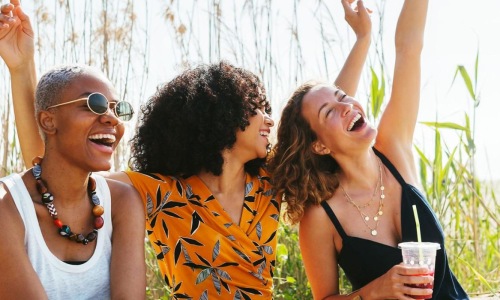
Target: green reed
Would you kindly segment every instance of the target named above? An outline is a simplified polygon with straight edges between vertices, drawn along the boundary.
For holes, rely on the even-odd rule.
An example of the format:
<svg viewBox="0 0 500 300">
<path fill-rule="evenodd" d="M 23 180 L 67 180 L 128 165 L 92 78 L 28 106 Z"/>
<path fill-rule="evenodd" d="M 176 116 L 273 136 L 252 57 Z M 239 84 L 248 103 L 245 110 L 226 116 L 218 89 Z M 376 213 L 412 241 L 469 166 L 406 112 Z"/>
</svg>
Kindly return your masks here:
<svg viewBox="0 0 500 300">
<path fill-rule="evenodd" d="M 273 107 L 276 124 L 279 120 L 279 112 L 287 96 L 298 83 L 316 76 L 332 79 L 339 70 L 353 41 L 352 35 L 346 40 L 340 37 L 347 30 L 338 12 L 339 6 L 331 1 L 319 0 L 310 2 L 291 0 L 286 7 L 276 1 L 269 0 L 227 1 L 222 0 L 190 1 L 175 0 L 150 2 L 120 1 L 46 1 L 34 0 L 31 17 L 35 27 L 38 71 L 43 71 L 55 64 L 77 62 L 100 66 L 115 84 L 120 96 L 132 102 L 138 108 L 152 92 L 147 87 L 166 80 L 189 65 L 226 59 L 255 72 L 262 78 Z M 500 286 L 500 235 L 499 230 L 500 204 L 496 196 L 500 186 L 478 180 L 475 174 L 474 158 L 476 154 L 475 137 L 476 109 L 479 105 L 478 68 L 479 55 L 476 55 L 473 77 L 463 65 L 449 71 L 453 82 L 452 88 L 464 86 L 472 104 L 472 110 L 465 112 L 461 124 L 438 120 L 422 123 L 434 133 L 434 144 L 423 148 L 415 147 L 423 191 L 440 219 L 447 238 L 446 243 L 451 266 L 459 280 L 470 294 L 498 293 Z M 275 276 L 275 299 L 312 299 L 299 248 L 297 228 L 283 223 L 280 227 Z M 381 28 L 373 34 L 372 48 L 360 90 L 365 93 L 367 111 L 374 122 L 379 118 L 391 79 L 388 75 L 383 46 L 384 32 Z M 0 63 L 0 100 L 0 130 L 2 137 L 0 144 L 0 176 L 22 170 L 23 166 L 14 126 L 8 73 L 4 65 Z M 148 299 L 170 299 L 170 294 L 158 269 L 154 251 L 146 241 L 146 255 L 148 287 L 146 292 Z M 124 169 L 130 153 L 126 141 L 133 131 L 135 123 L 129 122 L 128 133 L 115 156 L 115 169 Z M 310 47 L 303 42 L 304 36 L 316 34 L 316 57 L 310 58 Z M 161 57 L 152 56 L 150 51 L 165 39 L 168 44 Z M 375 9 L 379 24 L 383 22 L 386 0 L 381 0 Z M 341 293 L 350 291 L 349 283 L 341 271 L 340 282 Z M 445 141 L 441 136 L 445 132 L 455 132 L 459 142 Z M 153 77 L 150 71 L 157 64 L 168 66 L 157 77 Z M 286 37 L 278 36 L 278 26 L 286 24 Z M 312 24 L 314 31 L 304 31 L 305 26 Z M 173 61 L 165 61 L 166 56 Z"/>
</svg>

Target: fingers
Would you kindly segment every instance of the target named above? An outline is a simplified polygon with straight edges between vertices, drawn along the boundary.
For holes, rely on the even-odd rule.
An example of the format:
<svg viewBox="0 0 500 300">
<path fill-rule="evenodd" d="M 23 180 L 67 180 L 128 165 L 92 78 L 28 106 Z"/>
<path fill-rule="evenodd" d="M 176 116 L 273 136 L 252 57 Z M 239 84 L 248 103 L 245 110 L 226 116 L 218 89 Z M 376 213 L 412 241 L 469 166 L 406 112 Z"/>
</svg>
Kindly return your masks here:
<svg viewBox="0 0 500 300">
<path fill-rule="evenodd" d="M 0 29 L 3 29 L 8 28 L 12 25 L 15 24 L 15 19 L 12 15 L 12 11 L 14 8 L 14 6 L 10 4 L 5 4 L 1 6 L 0 7 Z"/>
<path fill-rule="evenodd" d="M 19 6 L 20 4 L 20 0 L 10 0 L 10 3 L 15 6 Z"/>
<path fill-rule="evenodd" d="M 351 8 L 351 3 L 355 0 L 342 0 L 341 2 L 344 9 L 345 14 L 347 15 L 349 13 L 353 13 L 354 11 L 352 7 Z"/>
<path fill-rule="evenodd" d="M 370 9 L 366 8 L 363 1 L 361 0 L 359 0 L 355 9 L 356 11 L 361 13 L 362 14 L 366 14 L 368 15 L 373 12 Z"/>
<path fill-rule="evenodd" d="M 14 5 L 8 3 L 0 6 L 0 12 L 5 15 L 12 16 L 11 12 L 13 11 L 14 7 Z"/>
</svg>

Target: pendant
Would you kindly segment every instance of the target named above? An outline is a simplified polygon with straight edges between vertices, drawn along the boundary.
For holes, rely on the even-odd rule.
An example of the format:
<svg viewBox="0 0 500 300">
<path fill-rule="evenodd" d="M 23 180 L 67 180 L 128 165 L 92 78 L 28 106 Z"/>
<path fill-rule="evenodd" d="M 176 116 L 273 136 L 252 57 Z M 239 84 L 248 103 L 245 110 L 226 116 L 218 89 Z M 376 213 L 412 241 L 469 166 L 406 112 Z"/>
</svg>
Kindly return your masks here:
<svg viewBox="0 0 500 300">
<path fill-rule="evenodd" d="M 376 231 L 378 230 L 373 229 L 375 230 L 371 230 L 371 234 L 372 236 L 376 236 L 378 232 Z"/>
<path fill-rule="evenodd" d="M 367 216 L 364 217 L 365 221 L 369 221 L 371 219 Z"/>
</svg>

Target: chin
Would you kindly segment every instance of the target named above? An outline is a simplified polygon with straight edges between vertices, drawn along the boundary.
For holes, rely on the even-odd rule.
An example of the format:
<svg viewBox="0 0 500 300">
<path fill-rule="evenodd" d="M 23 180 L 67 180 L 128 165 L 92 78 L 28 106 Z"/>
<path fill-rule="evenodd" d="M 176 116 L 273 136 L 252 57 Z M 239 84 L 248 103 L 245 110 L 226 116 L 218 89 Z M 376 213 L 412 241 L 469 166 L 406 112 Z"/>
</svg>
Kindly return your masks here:
<svg viewBox="0 0 500 300">
<path fill-rule="evenodd" d="M 112 167 L 112 163 L 110 162 L 105 162 L 107 163 L 93 164 L 91 166 L 91 172 L 110 171 Z"/>
</svg>

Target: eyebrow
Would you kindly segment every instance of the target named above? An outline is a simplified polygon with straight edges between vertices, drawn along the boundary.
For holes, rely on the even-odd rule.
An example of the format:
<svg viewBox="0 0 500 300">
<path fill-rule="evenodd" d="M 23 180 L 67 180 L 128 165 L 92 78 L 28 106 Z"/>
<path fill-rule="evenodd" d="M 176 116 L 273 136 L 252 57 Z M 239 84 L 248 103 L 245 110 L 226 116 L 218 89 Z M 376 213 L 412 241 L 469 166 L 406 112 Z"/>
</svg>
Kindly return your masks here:
<svg viewBox="0 0 500 300">
<path fill-rule="evenodd" d="M 325 103 L 322 105 L 321 106 L 318 111 L 318 119 L 323 108 L 327 106 L 328 104 L 329 103 Z"/>
<path fill-rule="evenodd" d="M 321 105 L 318 111 L 318 119 L 319 117 L 319 116 L 321 112 L 321 111 L 324 107 L 328 105 L 328 103 L 323 103 L 325 104 Z M 334 92 L 334 96 L 337 96 L 339 92 L 342 92 L 340 91 L 342 90 L 338 89 Z M 339 99 L 343 99 L 343 98 L 348 95 L 344 93 L 343 94 Z"/>
</svg>

